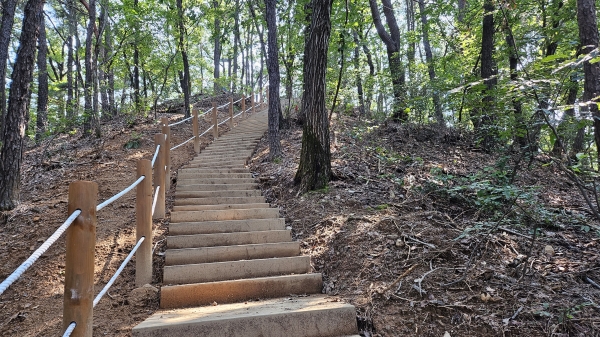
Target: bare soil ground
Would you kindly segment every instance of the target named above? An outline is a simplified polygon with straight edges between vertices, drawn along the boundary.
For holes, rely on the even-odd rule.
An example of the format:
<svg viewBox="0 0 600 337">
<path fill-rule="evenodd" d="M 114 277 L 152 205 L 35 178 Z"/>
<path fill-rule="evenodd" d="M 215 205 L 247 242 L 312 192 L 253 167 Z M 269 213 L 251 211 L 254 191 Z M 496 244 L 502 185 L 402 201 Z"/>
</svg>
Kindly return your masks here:
<svg viewBox="0 0 600 337">
<path fill-rule="evenodd" d="M 600 283 L 600 264 L 598 222 L 593 220 L 576 188 L 559 172 L 539 158 L 529 166 L 527 162 L 517 163 L 515 158 L 483 153 L 474 148 L 468 134 L 456 130 L 400 125 L 391 122 L 383 125 L 364 123 L 351 116 L 340 116 L 334 121 L 335 141 L 332 145 L 332 160 L 334 179 L 325 190 L 301 194 L 292 182 L 298 166 L 301 143 L 301 127 L 295 125 L 282 133 L 283 158 L 275 162 L 268 162 L 268 143 L 264 139 L 252 161 L 252 170 L 256 172 L 268 201 L 280 208 L 304 253 L 311 255 L 314 269 L 324 275 L 325 291 L 355 305 L 361 336 L 600 336 L 600 290 L 588 281 Z M 501 184 L 515 165 L 519 167 L 514 184 Z"/>
<path fill-rule="evenodd" d="M 98 183 L 99 191 L 98 202 L 104 201 L 135 181 L 136 163 L 137 159 L 151 159 L 154 153 L 154 134 L 160 133 L 158 122 L 152 118 L 140 118 L 133 120 L 125 116 L 102 124 L 102 139 L 84 138 L 78 133 L 71 135 L 62 134 L 45 140 L 38 147 L 31 144 L 25 152 L 22 176 L 22 204 L 13 211 L 4 213 L 0 230 L 0 279 L 4 280 L 67 219 L 67 195 L 69 183 L 76 180 L 90 180 Z M 62 336 L 62 311 L 64 286 L 65 240 L 64 234 L 31 268 L 0 297 L 0 336 Z M 96 293 L 105 285 L 135 244 L 135 192 L 130 192 L 98 213 L 95 277 Z M 135 261 L 131 261 L 116 282 L 94 310 L 94 336 L 131 336 L 131 328 L 158 310 L 158 296 L 148 302 L 132 296 L 135 285 Z M 161 286 L 164 236 L 169 213 L 167 218 L 154 224 L 154 286 Z M 177 169 L 194 157 L 193 141 L 172 152 L 172 185 L 167 194 L 167 210 L 172 208 Z M 172 147 L 192 137 L 191 122 L 172 127 Z M 199 122 L 201 132 L 211 126 L 207 117 Z M 210 143 L 213 136 L 201 137 L 201 149 Z M 158 115 L 167 117 L 173 122 L 180 119 L 182 115 Z M 140 147 L 128 149 L 124 145 L 131 142 L 138 142 Z M 228 97 L 218 97 L 218 104 L 227 103 Z M 225 119 L 228 113 L 221 112 L 218 120 Z M 222 125 L 220 133 L 228 132 L 228 126 Z M 209 105 L 200 107 L 201 112 L 209 109 Z"/>
</svg>

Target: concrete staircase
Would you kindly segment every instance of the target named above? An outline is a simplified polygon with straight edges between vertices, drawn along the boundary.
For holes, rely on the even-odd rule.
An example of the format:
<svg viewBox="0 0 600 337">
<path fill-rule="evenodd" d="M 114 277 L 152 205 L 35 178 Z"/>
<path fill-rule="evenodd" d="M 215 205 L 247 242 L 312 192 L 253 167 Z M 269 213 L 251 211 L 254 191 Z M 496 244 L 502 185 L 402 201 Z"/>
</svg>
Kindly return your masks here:
<svg viewBox="0 0 600 337">
<path fill-rule="evenodd" d="M 279 210 L 269 207 L 245 165 L 267 129 L 267 114 L 264 110 L 243 121 L 231 132 L 215 141 L 187 165 L 180 170 L 178 176 L 174 208 L 171 215 L 160 301 L 161 310 L 133 329 L 133 336 L 187 336 L 302 337 L 357 336 L 355 307 L 322 294 L 322 274 L 311 273 L 310 256 L 300 256 L 300 243 L 292 241 L 290 231 L 285 229 L 284 219 L 279 217 Z"/>
</svg>

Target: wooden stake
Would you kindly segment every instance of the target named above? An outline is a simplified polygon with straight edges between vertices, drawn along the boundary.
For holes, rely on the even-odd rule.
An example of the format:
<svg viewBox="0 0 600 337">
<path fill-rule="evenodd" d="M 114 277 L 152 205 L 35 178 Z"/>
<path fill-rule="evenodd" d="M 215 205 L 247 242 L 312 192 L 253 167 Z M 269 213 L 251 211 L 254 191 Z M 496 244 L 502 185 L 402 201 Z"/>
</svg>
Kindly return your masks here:
<svg viewBox="0 0 600 337">
<path fill-rule="evenodd" d="M 136 287 L 140 287 L 146 284 L 150 284 L 152 281 L 152 205 L 153 198 L 152 191 L 152 168 L 150 160 L 143 159 L 137 161 L 137 178 L 145 176 L 144 180 L 136 187 L 136 243 L 143 237 L 145 237 L 144 242 L 141 244 L 136 253 Z"/>
<path fill-rule="evenodd" d="M 212 108 L 213 126 L 213 133 L 214 139 L 217 139 L 218 137 L 218 129 L 217 110 L 217 106 L 215 102 L 212 102 L 213 110 Z"/>
<path fill-rule="evenodd" d="M 241 106 L 242 110 L 242 118 L 243 120 L 246 116 L 246 98 L 244 94 L 242 96 Z"/>
<path fill-rule="evenodd" d="M 167 167 L 165 175 L 165 192 L 170 189 L 171 177 L 171 158 L 170 154 L 171 150 L 170 151 L 171 145 L 171 131 L 168 125 L 168 118 L 164 117 L 161 120 L 163 121 L 162 130 L 163 134 L 167 135 L 165 142 L 165 152 L 166 150 L 165 159 L 165 164 Z"/>
<path fill-rule="evenodd" d="M 200 151 L 199 131 L 198 110 L 194 108 L 193 113 L 193 134 L 195 138 L 194 139 L 194 149 L 197 155 Z"/>
<path fill-rule="evenodd" d="M 76 322 L 76 326 L 71 336 L 76 337 L 92 337 L 93 314 L 94 278 L 95 256 L 96 230 L 97 219 L 96 214 L 98 187 L 95 182 L 85 181 L 74 181 L 69 186 L 68 209 L 69 214 L 79 209 L 81 213 L 67 230 L 63 313 L 63 332 L 72 322 Z"/>
<path fill-rule="evenodd" d="M 231 96 L 229 105 L 230 123 L 230 127 L 232 130 L 234 126 L 233 113 L 233 96 L 232 98 Z"/>
<path fill-rule="evenodd" d="M 161 134 L 155 134 L 155 146 L 161 145 L 161 148 L 155 163 L 153 175 L 154 187 L 161 186 L 157 198 L 156 207 L 154 211 L 153 219 L 160 219 L 165 217 L 165 167 L 164 159 L 165 155 L 164 147 L 165 149 L 165 139 L 164 134 L 160 133 Z"/>
</svg>

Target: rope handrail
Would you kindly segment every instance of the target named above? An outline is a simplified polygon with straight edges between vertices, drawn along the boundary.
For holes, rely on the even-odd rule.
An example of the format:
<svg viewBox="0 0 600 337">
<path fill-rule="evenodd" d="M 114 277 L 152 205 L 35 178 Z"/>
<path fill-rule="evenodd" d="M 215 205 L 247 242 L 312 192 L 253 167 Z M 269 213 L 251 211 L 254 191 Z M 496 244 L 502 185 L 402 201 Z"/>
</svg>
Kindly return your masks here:
<svg viewBox="0 0 600 337">
<path fill-rule="evenodd" d="M 155 190 L 154 197 L 152 205 L 152 210 L 151 215 L 154 216 L 154 214 L 158 198 L 158 196 L 160 189 L 160 185 L 158 185 Z"/>
<path fill-rule="evenodd" d="M 160 148 L 160 145 L 161 144 L 157 145 L 153 158 L 151 162 L 151 166 L 154 167 L 154 165 L 157 159 L 159 152 Z"/>
<path fill-rule="evenodd" d="M 115 201 L 134 188 L 140 183 L 144 180 L 145 176 L 142 176 L 135 181 L 135 182 L 125 189 L 115 195 L 97 206 L 96 211 L 99 211 L 110 204 Z"/>
<path fill-rule="evenodd" d="M 8 277 L 0 284 L 0 295 L 26 271 L 33 263 L 37 261 L 42 254 L 59 238 L 69 227 L 81 213 L 81 210 L 75 210 L 60 227 L 56 230 L 54 234 L 47 239 L 31 256 L 25 261 Z"/>
<path fill-rule="evenodd" d="M 130 253 L 128 255 L 113 276 L 95 298 L 93 302 L 93 308 L 97 305 L 104 295 L 113 284 L 116 280 L 127 264 L 133 256 L 145 239 L 145 237 L 141 237 Z"/>
<path fill-rule="evenodd" d="M 225 123 L 230 120 L 230 117 L 229 117 L 223 121 L 219 123 L 218 122 L 218 126 L 219 126 Z"/>
<path fill-rule="evenodd" d="M 205 134 L 208 133 L 212 128 L 213 130 L 214 125 L 211 125 L 208 129 L 198 136 L 201 137 Z"/>
<path fill-rule="evenodd" d="M 229 106 L 229 102 L 227 103 L 217 107 L 217 109 L 221 109 L 226 107 Z"/>
<path fill-rule="evenodd" d="M 203 116 L 212 111 L 212 108 L 208 109 L 208 110 L 203 112 L 203 113 L 199 115 L 200 116 L 198 117 Z"/>
<path fill-rule="evenodd" d="M 191 138 L 176 146 L 175 146 L 169 150 L 174 150 L 186 144 L 195 138 L 195 136 L 192 136 Z"/>
<path fill-rule="evenodd" d="M 243 112 L 241 112 L 233 116 L 234 119 L 240 116 Z"/>
<path fill-rule="evenodd" d="M 242 101 L 242 98 L 240 98 L 240 99 L 232 103 L 235 104 L 236 104 Z"/>
<path fill-rule="evenodd" d="M 195 116 L 191 116 L 182 120 L 168 125 L 170 127 L 178 125 L 190 120 Z"/>
<path fill-rule="evenodd" d="M 74 330 L 77 324 L 75 323 L 77 322 L 71 322 L 70 324 L 65 331 L 63 335 L 63 337 L 70 337 Z"/>
</svg>

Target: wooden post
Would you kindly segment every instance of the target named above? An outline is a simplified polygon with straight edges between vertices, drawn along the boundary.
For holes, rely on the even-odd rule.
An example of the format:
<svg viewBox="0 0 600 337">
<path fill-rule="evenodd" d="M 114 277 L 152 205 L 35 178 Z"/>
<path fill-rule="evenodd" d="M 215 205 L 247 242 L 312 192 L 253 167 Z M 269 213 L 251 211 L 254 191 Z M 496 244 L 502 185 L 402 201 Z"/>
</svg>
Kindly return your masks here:
<svg viewBox="0 0 600 337">
<path fill-rule="evenodd" d="M 144 241 L 140 246 L 136 254 L 136 287 L 140 287 L 144 285 L 152 283 L 152 203 L 153 199 L 152 190 L 152 166 L 150 160 L 142 159 L 137 161 L 137 178 L 145 176 L 144 180 L 136 187 L 136 243 L 143 237 L 145 237 Z"/>
<path fill-rule="evenodd" d="M 212 102 L 212 106 L 213 106 L 212 110 L 213 126 L 213 133 L 214 139 L 217 139 L 218 137 L 218 127 L 217 110 L 217 106 L 215 102 Z"/>
<path fill-rule="evenodd" d="M 242 110 L 242 118 L 243 120 L 246 116 L 246 98 L 244 94 L 242 94 L 241 108 Z"/>
<path fill-rule="evenodd" d="M 76 337 L 92 337 L 93 315 L 94 280 L 95 256 L 96 230 L 97 219 L 96 214 L 98 187 L 95 182 L 85 181 L 76 181 L 69 184 L 68 209 L 69 214 L 79 209 L 81 213 L 67 230 L 63 313 L 63 332 L 74 321 L 76 326 L 71 336 Z"/>
<path fill-rule="evenodd" d="M 253 91 L 251 94 L 251 107 L 252 109 L 251 110 L 253 115 L 256 111 L 255 100 L 255 94 Z"/>
<path fill-rule="evenodd" d="M 155 134 L 155 146 L 161 145 L 161 148 L 155 163 L 153 175 L 154 187 L 160 186 L 153 218 L 156 219 L 160 219 L 165 217 L 165 171 L 164 167 L 165 165 L 164 161 L 165 153 L 164 149 L 165 147 L 165 141 L 164 134 L 160 133 L 161 134 Z"/>
<path fill-rule="evenodd" d="M 167 167 L 165 175 L 165 192 L 170 189 L 171 172 L 171 158 L 170 154 L 171 136 L 171 131 L 168 125 L 168 118 L 164 117 L 161 119 L 163 122 L 162 129 L 162 133 L 166 135 L 165 146 L 165 150 L 166 152 L 164 160 Z"/>
<path fill-rule="evenodd" d="M 233 96 L 232 98 L 231 96 L 229 105 L 230 123 L 230 127 L 232 130 L 234 126 L 233 113 Z"/>
<path fill-rule="evenodd" d="M 198 110 L 194 108 L 193 113 L 193 134 L 195 138 L 194 139 L 194 149 L 197 155 L 200 151 L 199 146 L 200 146 L 199 137 L 199 127 L 198 114 Z"/>
</svg>

